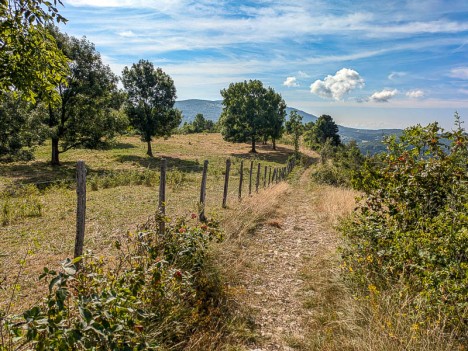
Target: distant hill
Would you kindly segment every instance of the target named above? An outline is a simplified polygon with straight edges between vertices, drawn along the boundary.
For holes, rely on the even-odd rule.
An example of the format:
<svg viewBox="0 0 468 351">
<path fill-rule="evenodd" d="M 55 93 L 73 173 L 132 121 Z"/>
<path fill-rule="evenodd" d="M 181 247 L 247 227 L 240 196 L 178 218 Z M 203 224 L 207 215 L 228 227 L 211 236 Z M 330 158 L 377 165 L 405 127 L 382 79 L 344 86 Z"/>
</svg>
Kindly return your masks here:
<svg viewBox="0 0 468 351">
<path fill-rule="evenodd" d="M 339 133 L 342 139 L 342 141 L 346 143 L 354 139 L 363 152 L 372 154 L 386 150 L 381 142 L 384 136 L 392 135 L 393 134 L 400 135 L 403 131 L 399 129 L 381 129 L 377 130 L 365 129 L 357 129 L 343 126 L 339 126 Z M 221 100 L 212 101 L 196 99 L 176 101 L 175 107 L 182 111 L 183 117 L 183 122 L 192 122 L 197 113 L 202 113 L 206 119 L 217 122 L 222 112 L 223 106 Z M 288 116 L 291 111 L 295 111 L 303 117 L 303 123 L 314 122 L 317 120 L 317 116 L 308 113 L 291 107 L 287 107 Z"/>
</svg>

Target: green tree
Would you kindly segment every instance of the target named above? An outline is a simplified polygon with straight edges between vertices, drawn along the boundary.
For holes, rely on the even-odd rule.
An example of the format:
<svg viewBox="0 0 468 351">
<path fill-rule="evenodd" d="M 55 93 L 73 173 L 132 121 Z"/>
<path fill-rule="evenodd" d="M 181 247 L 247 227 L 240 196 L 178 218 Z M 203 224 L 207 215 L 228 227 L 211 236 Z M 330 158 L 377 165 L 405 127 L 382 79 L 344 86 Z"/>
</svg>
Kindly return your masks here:
<svg viewBox="0 0 468 351">
<path fill-rule="evenodd" d="M 176 97 L 176 89 L 173 81 L 170 76 L 163 72 L 161 68 L 155 69 L 152 63 L 146 60 L 140 60 L 137 64 L 133 64 L 131 68 L 124 67 L 122 80 L 127 93 L 127 100 L 126 109 L 132 125 L 140 134 L 143 141 L 147 143 L 147 154 L 153 158 L 151 143 L 153 137 L 169 137 L 172 133 L 174 129 L 178 127 L 182 119 L 182 115 L 180 111 L 174 108 Z"/>
<path fill-rule="evenodd" d="M 58 13 L 57 4 L 63 5 L 60 0 L 49 1 L 37 0 L 12 0 L 10 1 L 0 1 L 0 68 L 0 91 L 22 91 L 23 98 L 34 102 L 39 92 L 47 92 L 46 96 L 56 101 L 59 97 L 55 88 L 68 73 L 68 59 L 58 47 L 54 38 L 47 29 L 47 25 L 67 21 Z"/>
<path fill-rule="evenodd" d="M 299 142 L 300 138 L 304 131 L 304 127 L 302 123 L 302 116 L 297 113 L 297 111 L 292 111 L 289 115 L 289 119 L 286 123 L 286 129 L 287 133 L 292 135 L 294 139 L 294 143 L 295 153 L 296 159 L 299 155 Z"/>
<path fill-rule="evenodd" d="M 321 115 L 314 124 L 310 126 L 311 128 L 304 133 L 304 139 L 306 142 L 312 149 L 317 150 L 321 148 L 321 145 L 325 143 L 327 139 L 331 139 L 330 142 L 332 146 L 337 146 L 341 144 L 341 140 L 338 132 L 339 130 L 337 125 L 333 120 L 331 116 L 327 115 Z"/>
<path fill-rule="evenodd" d="M 268 88 L 266 96 L 264 100 L 264 106 L 266 113 L 266 124 L 263 132 L 265 139 L 272 138 L 272 146 L 275 151 L 276 149 L 276 140 L 280 138 L 284 131 L 284 125 L 286 114 L 286 105 L 280 94 L 275 93 L 275 92 L 272 88 Z"/>
<path fill-rule="evenodd" d="M 231 83 L 227 89 L 220 90 L 223 98 L 223 111 L 220 118 L 221 132 L 225 140 L 236 142 L 242 142 L 251 141 L 252 148 L 250 152 L 256 153 L 256 141 L 266 134 L 277 137 L 273 130 L 274 120 L 280 121 L 284 121 L 285 109 L 284 99 L 271 88 L 266 89 L 260 80 L 251 80 L 237 83 Z M 278 130 L 278 124 L 275 129 Z"/>
<path fill-rule="evenodd" d="M 206 127 L 206 124 L 207 120 L 205 119 L 203 114 L 199 113 L 195 116 L 195 118 L 192 124 L 194 133 L 199 133 L 204 131 Z"/>
<path fill-rule="evenodd" d="M 118 132 L 124 130 L 127 124 L 125 115 L 120 110 L 120 106 L 123 99 L 117 88 L 118 78 L 113 74 L 108 66 L 103 64 L 100 55 L 95 49 L 94 45 L 85 38 L 79 39 L 61 33 L 56 29 L 52 29 L 60 48 L 70 61 L 70 73 L 56 88 L 60 96 L 60 102 L 56 104 L 48 103 L 48 117 L 45 122 L 49 128 L 52 145 L 51 164 L 59 165 L 59 154 L 78 146 L 96 147 L 101 140 L 111 138 Z"/>
<path fill-rule="evenodd" d="M 41 120 L 46 112 L 40 107 L 34 108 L 32 104 L 10 92 L 0 92 L 0 127 L 0 157 L 0 161 L 4 161 L 27 160 L 32 159 L 34 146 L 44 141 L 46 137 L 47 130 L 41 124 Z"/>
</svg>

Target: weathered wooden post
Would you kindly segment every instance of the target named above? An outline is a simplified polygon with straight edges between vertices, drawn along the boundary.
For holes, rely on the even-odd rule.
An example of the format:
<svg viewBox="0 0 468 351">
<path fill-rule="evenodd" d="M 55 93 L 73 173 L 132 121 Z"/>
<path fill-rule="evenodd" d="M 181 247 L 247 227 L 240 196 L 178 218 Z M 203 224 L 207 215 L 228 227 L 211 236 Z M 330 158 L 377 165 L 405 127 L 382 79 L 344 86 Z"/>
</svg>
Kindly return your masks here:
<svg viewBox="0 0 468 351">
<path fill-rule="evenodd" d="M 252 179 L 253 167 L 253 163 L 255 162 L 251 161 L 250 165 L 249 180 L 249 195 L 251 195 L 252 189 Z"/>
<path fill-rule="evenodd" d="M 222 206 L 223 208 L 227 208 L 226 207 L 228 191 L 229 176 L 231 163 L 230 159 L 228 158 L 226 161 L 226 167 L 225 176 L 224 189 Z"/>
<path fill-rule="evenodd" d="M 259 184 L 260 180 L 261 165 L 262 164 L 258 163 L 257 171 L 256 182 L 256 193 L 258 193 Z"/>
<path fill-rule="evenodd" d="M 160 233 L 163 234 L 165 233 L 165 222 L 166 194 L 166 176 L 167 164 L 167 160 L 163 158 L 162 160 L 161 158 L 160 173 L 159 196 L 159 202 L 158 209 L 160 218 L 159 229 Z"/>
<path fill-rule="evenodd" d="M 77 195 L 77 205 L 76 228 L 76 233 L 74 253 L 74 258 L 82 256 L 84 243 L 85 229 L 86 205 L 86 167 L 84 161 L 77 161 L 77 185 L 76 189 Z M 80 265 L 78 261 L 77 267 Z"/>
<path fill-rule="evenodd" d="M 270 165 L 269 168 L 269 174 L 268 181 L 268 185 L 269 187 L 271 182 L 272 176 L 272 170 Z"/>
<path fill-rule="evenodd" d="M 276 179 L 277 170 L 275 167 L 273 170 L 272 183 L 274 183 Z"/>
<path fill-rule="evenodd" d="M 267 174 L 267 166 L 265 166 L 264 171 L 264 179 L 263 186 L 264 190 L 266 188 Z"/>
<path fill-rule="evenodd" d="M 243 177 L 244 169 L 243 164 L 243 160 L 241 160 L 240 169 L 240 176 L 239 185 L 238 198 L 240 202 L 242 194 Z"/>
<path fill-rule="evenodd" d="M 204 163 L 202 178 L 201 184 L 200 197 L 200 209 L 199 220 L 203 222 L 205 222 L 206 221 L 205 210 L 206 187 L 207 175 L 208 164 L 208 160 L 205 160 Z"/>
</svg>

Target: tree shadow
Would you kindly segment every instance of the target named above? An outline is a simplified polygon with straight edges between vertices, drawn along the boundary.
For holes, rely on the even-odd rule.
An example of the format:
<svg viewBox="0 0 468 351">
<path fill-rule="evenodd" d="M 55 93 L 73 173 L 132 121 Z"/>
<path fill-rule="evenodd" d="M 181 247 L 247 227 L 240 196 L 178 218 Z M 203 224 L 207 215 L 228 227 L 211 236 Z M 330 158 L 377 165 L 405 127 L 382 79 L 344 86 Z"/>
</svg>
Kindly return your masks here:
<svg viewBox="0 0 468 351">
<path fill-rule="evenodd" d="M 150 169 L 155 169 L 159 170 L 161 163 L 161 157 L 145 157 L 134 155 L 121 155 L 116 157 L 116 161 L 123 163 L 128 162 Z M 167 160 L 167 169 L 176 169 L 183 172 L 199 172 L 203 169 L 203 165 L 198 162 L 198 160 L 187 160 L 171 157 L 166 156 L 163 158 Z"/>
<path fill-rule="evenodd" d="M 259 145 L 255 147 L 259 152 L 255 153 L 245 152 L 238 153 L 234 152 L 230 154 L 230 156 L 245 159 L 252 159 L 261 160 L 269 162 L 273 162 L 283 164 L 285 164 L 290 156 L 294 154 L 294 151 L 288 148 L 280 146 L 276 146 L 276 150 L 273 150 L 271 145 Z"/>
<path fill-rule="evenodd" d="M 121 142 L 117 142 L 113 144 L 109 148 L 109 149 L 118 150 L 131 149 L 138 148 L 134 144 Z"/>
</svg>

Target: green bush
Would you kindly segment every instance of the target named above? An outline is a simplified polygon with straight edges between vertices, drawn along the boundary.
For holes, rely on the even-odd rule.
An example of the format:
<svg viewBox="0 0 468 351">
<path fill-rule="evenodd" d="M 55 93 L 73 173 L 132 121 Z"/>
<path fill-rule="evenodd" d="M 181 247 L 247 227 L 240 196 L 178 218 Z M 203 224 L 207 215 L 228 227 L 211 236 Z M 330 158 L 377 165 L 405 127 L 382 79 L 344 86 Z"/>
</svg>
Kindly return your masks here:
<svg viewBox="0 0 468 351">
<path fill-rule="evenodd" d="M 155 223 L 148 223 L 139 233 L 129 233 L 125 239 L 114 243 L 120 253 L 117 261 L 112 264 L 89 254 L 80 259 L 66 260 L 60 273 L 45 268 L 40 279 L 48 279 L 48 293 L 43 302 L 31 308 L 20 317 L 3 316 L 0 322 L 2 339 L 6 341 L 0 350 L 13 350 L 21 345 L 29 349 L 44 350 L 157 350 L 169 349 L 181 350 L 193 332 L 202 324 L 215 317 L 213 312 L 218 301 L 212 297 L 222 288 L 206 276 L 206 258 L 209 241 L 222 239 L 215 222 L 206 224 L 195 222 L 193 214 L 191 222 L 180 220 L 173 224 L 167 223 L 166 231 L 162 233 L 155 229 Z"/>
<path fill-rule="evenodd" d="M 371 162 L 365 164 L 359 177 L 353 183 L 365 193 L 357 210 L 352 217 L 341 226 L 348 245 L 343 251 L 345 267 L 366 287 L 370 284 L 378 289 L 394 289 L 398 285 L 405 295 L 409 294 L 427 323 L 445 322 L 447 326 L 466 336 L 468 331 L 468 137 L 458 122 L 456 131 L 446 133 L 435 123 L 425 127 L 417 126 L 406 129 L 400 139 L 390 138 L 386 142 L 388 152 Z"/>
</svg>

